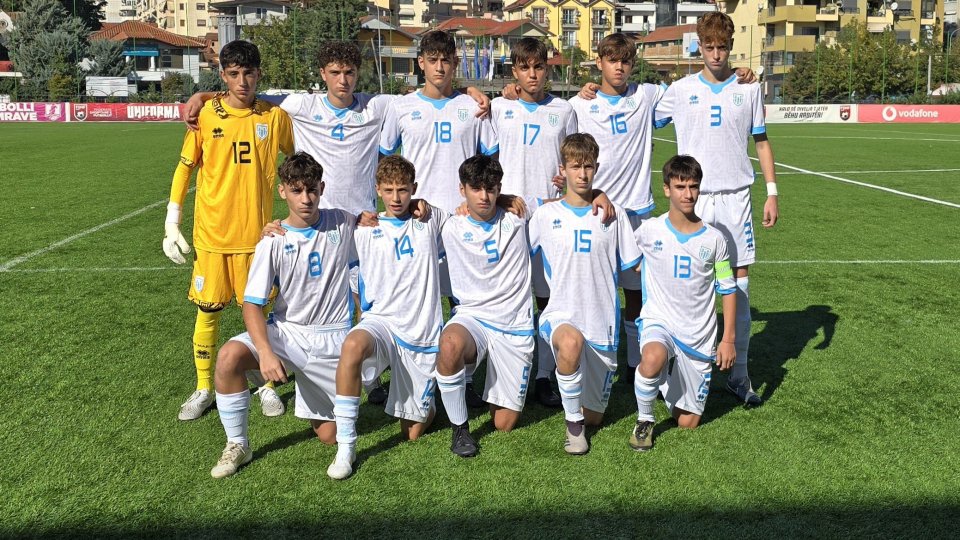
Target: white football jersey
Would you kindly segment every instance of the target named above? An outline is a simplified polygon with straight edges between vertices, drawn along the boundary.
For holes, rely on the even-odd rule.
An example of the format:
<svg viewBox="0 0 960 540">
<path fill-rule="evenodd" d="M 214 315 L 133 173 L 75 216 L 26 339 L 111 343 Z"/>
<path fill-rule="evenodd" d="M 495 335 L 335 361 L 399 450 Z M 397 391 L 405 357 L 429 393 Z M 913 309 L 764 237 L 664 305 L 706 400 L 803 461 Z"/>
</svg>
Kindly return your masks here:
<svg viewBox="0 0 960 540">
<path fill-rule="evenodd" d="M 549 318 L 552 314 L 575 325 L 592 347 L 600 350 L 612 351 L 618 348 L 620 306 L 617 284 L 619 272 L 634 267 L 639 262 L 640 254 L 628 217 L 621 208 L 616 207 L 617 220 L 609 225 L 602 224 L 602 215 L 593 216 L 591 207 L 572 207 L 562 200 L 545 204 L 536 210 L 529 224 L 530 243 L 533 256 L 542 256 L 544 269 L 551 293 L 549 302 L 541 317 Z"/>
<path fill-rule="evenodd" d="M 428 223 L 412 218 L 402 219 L 380 216 L 378 227 L 358 227 L 354 236 L 359 260 L 359 295 L 363 316 L 372 315 L 388 319 L 399 346 L 421 352 L 436 352 L 443 322 L 440 299 L 439 260 L 441 256 L 440 229 L 447 216 L 442 212 L 434 208 Z"/>
<path fill-rule="evenodd" d="M 656 218 L 645 220 L 640 227 L 640 245 L 643 256 L 641 277 L 643 285 L 643 305 L 638 326 L 650 324 L 665 324 L 678 347 L 692 357 L 707 361 L 715 360 L 717 328 L 715 294 L 728 295 L 736 292 L 736 283 L 729 261 L 726 240 L 716 228 L 705 224 L 694 234 L 681 234 L 670 223 L 667 213 Z M 732 313 L 725 316 L 733 317 Z"/>
<path fill-rule="evenodd" d="M 293 119 L 295 150 L 307 152 L 323 166 L 325 187 L 321 203 L 326 208 L 341 208 L 356 214 L 365 211 L 376 211 L 375 175 L 379 156 L 379 137 L 388 106 L 398 96 L 388 95 L 372 95 L 356 93 L 352 106 L 339 110 L 329 102 L 326 94 L 293 94 L 285 96 L 280 105 Z"/>
<path fill-rule="evenodd" d="M 488 222 L 479 222 L 468 216 L 455 216 L 446 221 L 441 233 L 447 257 L 453 295 L 458 302 L 456 313 L 470 315 L 486 326 L 505 333 L 534 336 L 532 296 L 531 298 L 530 257 L 525 221 L 510 213 L 498 208 L 496 217 Z"/>
<path fill-rule="evenodd" d="M 632 215 L 644 214 L 653 210 L 654 206 L 650 182 L 652 143 L 652 132 L 654 128 L 654 111 L 667 86 L 630 83 L 624 95 L 608 95 L 598 92 L 597 98 L 588 101 L 576 96 L 569 99 L 577 114 L 579 132 L 592 134 L 599 146 L 598 166 L 593 184 L 594 188 L 602 190 L 614 203 L 626 209 Z"/>
<path fill-rule="evenodd" d="M 673 119 L 676 129 L 678 153 L 691 155 L 700 163 L 704 174 L 700 190 L 705 193 L 738 190 L 751 185 L 755 177 L 754 169 L 748 155 L 749 136 L 766 132 L 764 116 L 763 98 L 759 84 L 738 84 L 735 74 L 722 83 L 714 84 L 707 82 L 701 73 L 688 76 L 672 84 L 668 89 L 656 112 L 658 121 Z"/>
<path fill-rule="evenodd" d="M 464 94 L 454 93 L 451 97 L 443 99 L 430 99 L 418 91 L 395 100 L 388 109 L 380 138 L 380 153 L 389 155 L 400 149 L 403 156 L 414 164 L 416 170 L 417 196 L 451 214 L 464 202 L 459 192 L 459 166 L 468 158 L 478 153 L 493 154 L 492 133 L 489 121 L 476 118 L 478 107 L 474 99 Z"/>
<path fill-rule="evenodd" d="M 493 100 L 491 106 L 491 125 L 495 138 L 495 147 L 499 152 L 499 160 L 503 168 L 502 193 L 518 196 L 529 202 L 533 199 L 548 199 L 560 197 L 560 192 L 552 183 L 553 177 L 558 174 L 561 161 L 560 146 L 566 136 L 577 132 L 578 127 L 576 115 L 569 102 L 548 95 L 542 102 L 532 103 L 521 100 L 509 100 L 501 97 Z"/>
<path fill-rule="evenodd" d="M 261 238 L 256 247 L 245 291 L 244 301 L 260 305 L 266 305 L 273 286 L 277 284 L 279 291 L 273 309 L 273 315 L 277 320 L 304 325 L 341 325 L 349 329 L 353 314 L 353 301 L 349 281 L 349 267 L 355 266 L 357 260 L 354 248 L 354 236 L 356 217 L 342 210 L 321 209 L 318 221 L 309 228 L 295 228 L 283 223 L 286 235 Z"/>
</svg>

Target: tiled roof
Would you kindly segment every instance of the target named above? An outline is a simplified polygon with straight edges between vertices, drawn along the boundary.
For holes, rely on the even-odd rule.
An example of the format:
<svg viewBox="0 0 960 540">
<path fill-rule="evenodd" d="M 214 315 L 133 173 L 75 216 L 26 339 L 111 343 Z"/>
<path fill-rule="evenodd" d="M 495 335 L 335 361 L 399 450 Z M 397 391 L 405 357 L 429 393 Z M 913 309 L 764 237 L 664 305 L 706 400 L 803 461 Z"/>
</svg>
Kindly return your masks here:
<svg viewBox="0 0 960 540">
<path fill-rule="evenodd" d="M 549 31 L 533 23 L 531 19 L 523 19 L 511 21 L 500 21 L 486 18 L 470 17 L 455 17 L 442 22 L 436 27 L 437 30 L 454 31 L 458 31 L 462 30 L 472 36 L 500 36 L 505 35 L 524 25 L 536 26 L 549 35 Z"/>
<path fill-rule="evenodd" d="M 651 32 L 647 36 L 640 38 L 643 43 L 648 43 L 668 42 L 682 40 L 684 33 L 692 32 L 696 32 L 696 24 L 688 24 L 684 25 L 660 27 Z"/>
<path fill-rule="evenodd" d="M 126 21 L 118 23 L 103 23 L 101 29 L 90 36 L 90 40 L 98 40 L 125 41 L 129 39 L 138 39 L 151 40 L 179 47 L 202 48 L 206 45 L 202 41 L 172 33 L 161 29 L 151 24 L 139 21 Z"/>
</svg>

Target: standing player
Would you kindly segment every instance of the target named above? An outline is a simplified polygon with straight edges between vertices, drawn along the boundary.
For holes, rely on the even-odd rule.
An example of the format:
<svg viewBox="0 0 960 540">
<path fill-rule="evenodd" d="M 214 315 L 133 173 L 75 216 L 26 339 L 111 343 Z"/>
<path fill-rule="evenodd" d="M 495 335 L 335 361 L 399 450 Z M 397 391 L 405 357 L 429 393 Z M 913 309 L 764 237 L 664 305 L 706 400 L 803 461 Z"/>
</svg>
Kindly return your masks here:
<svg viewBox="0 0 960 540">
<path fill-rule="evenodd" d="M 491 122 L 500 161 L 503 165 L 503 193 L 522 197 L 530 209 L 544 200 L 560 197 L 560 191 L 553 183 L 553 177 L 557 174 L 560 163 L 560 144 L 566 136 L 577 132 L 577 120 L 575 112 L 568 102 L 547 94 L 544 88 L 547 81 L 547 46 L 540 40 L 528 36 L 514 44 L 511 51 L 512 71 L 517 81 L 518 99 L 495 98 L 491 106 Z M 552 407 L 561 407 L 560 398 L 549 383 L 556 365 L 549 347 L 541 338 L 538 347 L 538 364 L 534 393 L 540 404 Z M 533 287 L 539 310 L 543 310 L 547 304 L 549 292 L 543 272 L 542 259 L 534 256 L 532 269 Z"/>
<path fill-rule="evenodd" d="M 577 114 L 579 132 L 591 134 L 599 144 L 600 151 L 595 181 L 596 187 L 605 192 L 615 204 L 625 209 L 633 231 L 638 229 L 642 220 L 649 217 L 654 205 L 650 184 L 650 164 L 654 110 L 661 99 L 666 86 L 630 83 L 628 79 L 636 56 L 635 44 L 621 32 L 606 36 L 599 44 L 597 64 L 601 72 L 601 84 L 597 99 L 589 100 L 576 96 L 569 100 Z M 638 331 L 635 322 L 642 304 L 639 274 L 629 271 L 621 273 L 620 284 L 624 289 L 625 307 L 623 318 L 628 350 L 628 363 L 633 369 L 639 362 Z"/>
<path fill-rule="evenodd" d="M 546 204 L 536 211 L 529 224 L 530 241 L 533 254 L 540 252 L 551 291 L 550 301 L 540 316 L 539 332 L 552 346 L 557 366 L 556 373 L 566 420 L 566 453 L 577 455 L 586 453 L 589 449 L 583 426 L 600 424 L 608 401 L 617 363 L 620 308 L 617 287 L 618 275 L 638 265 L 640 254 L 627 215 L 617 207 L 617 219 L 608 225 L 590 211 L 593 194 L 593 181 L 600 149 L 592 136 L 583 133 L 567 136 L 561 147 L 561 171 L 567 181 L 567 193 L 562 200 Z"/>
<path fill-rule="evenodd" d="M 458 62 L 455 40 L 445 31 L 433 30 L 421 37 L 418 63 L 425 75 L 425 85 L 422 89 L 395 100 L 388 109 L 380 139 L 380 152 L 385 155 L 394 154 L 402 145 L 402 155 L 416 167 L 419 187 L 418 196 L 452 215 L 463 200 L 456 186 L 458 168 L 463 161 L 479 152 L 493 155 L 489 123 L 476 117 L 478 106 L 473 99 L 454 90 L 452 84 Z"/>
<path fill-rule="evenodd" d="M 334 411 L 336 417 L 338 452 L 326 473 L 333 479 L 344 479 L 352 474 L 357 434 L 356 423 L 359 413 L 361 382 L 372 380 L 389 365 L 392 374 L 386 412 L 400 419 L 402 437 L 414 441 L 425 432 L 433 418 L 434 374 L 439 339 L 443 323 L 439 284 L 440 230 L 447 214 L 434 210 L 427 223 L 410 217 L 410 200 L 417 188 L 414 165 L 400 156 L 389 156 L 381 161 L 377 170 L 377 191 L 383 200 L 385 210 L 379 218 L 379 226 L 359 228 L 354 239 L 360 263 L 359 286 L 363 314 L 360 322 L 348 335 L 344 342 L 336 377 L 336 395 Z"/>
<path fill-rule="evenodd" d="M 354 263 L 353 237 L 356 218 L 345 211 L 317 208 L 323 190 L 322 167 L 306 153 L 295 153 L 278 169 L 281 180 L 278 190 L 290 211 L 282 226 L 288 231 L 284 236 L 265 237 L 257 244 L 244 300 L 243 314 L 247 332 L 230 340 L 220 351 L 216 373 L 217 405 L 227 437 L 227 444 L 218 463 L 210 472 L 214 478 L 230 476 L 253 458 L 247 435 L 250 395 L 245 376 L 248 370 L 259 370 L 267 380 L 286 383 L 286 368 L 296 371 L 296 416 L 309 420 L 318 438 L 327 445 L 335 442 L 334 405 L 334 379 L 340 350 L 351 324 L 352 311 L 348 267 Z M 278 283 L 279 292 L 269 324 L 263 317 L 259 307 L 266 305 L 272 287 Z"/>
<path fill-rule="evenodd" d="M 736 311 L 736 286 L 727 253 L 727 240 L 717 229 L 702 222 L 695 212 L 703 172 L 695 159 L 681 154 L 670 159 L 663 167 L 664 193 L 669 200 L 669 212 L 641 224 L 642 278 L 645 294 L 640 320 L 642 359 L 635 376 L 634 389 L 638 407 L 638 420 L 628 443 L 634 450 L 645 451 L 652 448 L 654 423 L 653 406 L 659 388 L 669 409 L 681 428 L 695 428 L 699 423 L 710 388 L 712 364 L 716 362 L 722 371 L 733 365 L 736 354 L 734 343 L 737 330 L 733 317 L 725 317 L 723 338 L 718 347 L 715 293 L 721 294 L 724 315 Z M 675 359 L 672 369 L 664 373 L 670 358 Z"/>
<path fill-rule="evenodd" d="M 197 375 L 197 389 L 181 407 L 178 418 L 184 420 L 198 419 L 214 400 L 212 368 L 222 310 L 234 296 L 239 302 L 243 297 L 250 263 L 263 226 L 272 216 L 273 188 L 278 152 L 289 154 L 293 151 L 292 130 L 289 118 L 282 110 L 256 98 L 257 84 L 261 76 L 259 50 L 251 43 L 239 40 L 227 44 L 221 51 L 221 77 L 227 86 L 227 94 L 207 102 L 199 116 L 199 130 L 186 132 L 179 164 L 174 174 L 165 225 L 163 251 L 174 263 L 183 264 L 190 247 L 179 228 L 181 212 L 193 170 L 198 168 L 193 233 L 196 250 L 191 285 L 188 298 L 199 307 L 192 341 Z M 261 393 L 265 414 L 272 416 L 283 414 L 283 405 L 272 388 Z"/>
<path fill-rule="evenodd" d="M 451 451 L 463 458 L 477 454 L 477 446 L 469 431 L 466 404 L 465 364 L 476 364 L 486 356 L 488 364 L 483 400 L 489 403 L 493 426 L 500 431 L 511 431 L 515 425 L 525 402 L 534 345 L 533 309 L 530 293 L 530 259 L 525 220 L 506 212 L 496 206 L 504 173 L 499 163 L 489 156 L 477 155 L 466 160 L 459 168 L 460 190 L 467 203 L 468 215 L 450 217 L 443 227 L 442 237 L 450 270 L 452 292 L 458 303 L 453 317 L 448 321 L 441 336 L 436 379 L 444 406 L 453 428 Z"/>
<path fill-rule="evenodd" d="M 749 265 L 755 261 L 755 236 L 752 216 L 751 187 L 756 176 L 748 154 L 749 136 L 753 136 L 760 167 L 766 182 L 767 197 L 763 209 L 763 227 L 774 227 L 778 218 L 778 196 L 773 152 L 766 133 L 762 95 L 759 84 L 738 85 L 734 83 L 736 77 L 728 63 L 734 29 L 733 21 L 725 13 L 715 12 L 701 17 L 697 26 L 704 62 L 702 71 L 674 83 L 669 89 L 657 110 L 658 122 L 671 117 L 676 126 L 678 153 L 692 155 L 703 167 L 702 193 L 695 212 L 707 223 L 714 226 L 724 234 L 731 246 L 730 260 L 736 276 L 737 288 L 736 320 L 737 324 L 736 363 L 727 382 L 727 388 L 750 408 L 763 402 L 754 391 L 748 373 L 748 351 L 751 334 L 751 319 L 749 295 Z"/>
</svg>

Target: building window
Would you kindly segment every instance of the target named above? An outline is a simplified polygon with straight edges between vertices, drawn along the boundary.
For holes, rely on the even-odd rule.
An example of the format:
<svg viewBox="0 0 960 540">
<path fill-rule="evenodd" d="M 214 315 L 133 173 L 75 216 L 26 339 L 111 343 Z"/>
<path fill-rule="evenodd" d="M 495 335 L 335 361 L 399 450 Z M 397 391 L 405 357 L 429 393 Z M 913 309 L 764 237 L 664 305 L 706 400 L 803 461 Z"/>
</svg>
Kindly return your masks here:
<svg viewBox="0 0 960 540">
<path fill-rule="evenodd" d="M 605 25 L 607 22 L 607 15 L 605 10 L 593 10 L 593 24 L 598 25 Z"/>
<path fill-rule="evenodd" d="M 575 46 L 576 42 L 575 31 L 563 31 L 563 37 L 562 41 L 564 46 L 570 48 Z"/>
<path fill-rule="evenodd" d="M 181 27 L 185 27 L 186 25 L 186 21 L 183 19 L 182 18 L 179 22 L 179 24 Z"/>
<path fill-rule="evenodd" d="M 593 39 L 592 41 L 593 49 L 596 49 L 599 43 L 604 37 L 604 32 L 602 31 L 593 31 Z"/>
<path fill-rule="evenodd" d="M 562 25 L 571 25 L 577 23 L 577 14 L 576 10 L 572 9 L 563 9 L 562 14 Z"/>
<path fill-rule="evenodd" d="M 534 8 L 532 11 L 532 18 L 535 23 L 542 25 L 546 24 L 546 8 Z"/>
<path fill-rule="evenodd" d="M 185 10 L 186 8 L 186 4 L 184 3 L 179 3 L 179 10 Z"/>
<path fill-rule="evenodd" d="M 206 26 L 206 20 L 202 19 L 198 19 L 196 23 L 198 25 L 196 26 L 202 27 Z"/>
<path fill-rule="evenodd" d="M 745 26 L 741 26 L 741 33 L 745 33 L 747 31 L 747 27 Z"/>
<path fill-rule="evenodd" d="M 206 4 L 201 3 L 197 3 L 196 5 L 196 9 L 199 11 L 205 11 L 206 9 Z"/>
</svg>

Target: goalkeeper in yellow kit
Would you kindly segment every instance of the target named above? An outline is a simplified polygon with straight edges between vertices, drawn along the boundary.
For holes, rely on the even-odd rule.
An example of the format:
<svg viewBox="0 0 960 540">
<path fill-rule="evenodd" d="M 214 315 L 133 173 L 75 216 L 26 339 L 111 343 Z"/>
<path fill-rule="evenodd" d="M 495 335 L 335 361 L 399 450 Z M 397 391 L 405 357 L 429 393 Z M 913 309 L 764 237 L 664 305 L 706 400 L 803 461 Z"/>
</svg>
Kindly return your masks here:
<svg viewBox="0 0 960 540">
<path fill-rule="evenodd" d="M 185 421 L 199 418 L 213 403 L 213 362 L 215 358 L 220 315 L 232 298 L 242 303 L 250 264 L 264 224 L 272 218 L 273 192 L 278 151 L 290 155 L 294 149 L 291 120 L 280 108 L 256 99 L 257 84 L 261 76 L 259 50 L 252 43 L 238 40 L 225 45 L 220 52 L 221 77 L 227 87 L 226 94 L 210 100 L 199 113 L 199 131 L 188 131 L 185 136 L 179 164 L 174 174 L 166 220 L 163 251 L 174 263 L 183 264 L 190 247 L 180 231 L 181 209 L 187 194 L 191 175 L 197 169 L 193 235 L 195 249 L 193 272 L 188 298 L 199 307 L 192 341 L 197 375 L 197 389 L 181 407 L 178 418 Z M 271 387 L 265 386 L 260 392 L 264 413 L 271 416 L 283 414 L 283 404 Z"/>
</svg>

